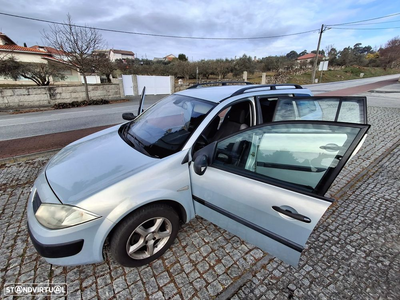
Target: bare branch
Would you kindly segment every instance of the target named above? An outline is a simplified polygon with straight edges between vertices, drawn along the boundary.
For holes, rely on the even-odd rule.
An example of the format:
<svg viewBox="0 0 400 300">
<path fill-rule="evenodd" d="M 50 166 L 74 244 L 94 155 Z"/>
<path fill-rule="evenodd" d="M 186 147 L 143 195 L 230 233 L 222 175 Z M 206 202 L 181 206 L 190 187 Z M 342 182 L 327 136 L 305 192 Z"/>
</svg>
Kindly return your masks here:
<svg viewBox="0 0 400 300">
<path fill-rule="evenodd" d="M 72 21 L 72 17 L 68 14 L 67 17 L 67 21 L 61 25 L 56 24 L 49 27 L 49 31 L 44 31 L 42 34 L 45 41 L 52 47 L 58 50 L 62 51 L 62 59 L 71 64 L 77 67 L 84 77 L 87 100 L 89 100 L 89 97 L 86 80 L 86 73 L 91 72 L 93 65 L 93 59 L 91 58 L 94 51 L 100 49 L 104 46 L 104 41 L 100 33 L 95 29 L 87 27 L 76 26 Z"/>
</svg>

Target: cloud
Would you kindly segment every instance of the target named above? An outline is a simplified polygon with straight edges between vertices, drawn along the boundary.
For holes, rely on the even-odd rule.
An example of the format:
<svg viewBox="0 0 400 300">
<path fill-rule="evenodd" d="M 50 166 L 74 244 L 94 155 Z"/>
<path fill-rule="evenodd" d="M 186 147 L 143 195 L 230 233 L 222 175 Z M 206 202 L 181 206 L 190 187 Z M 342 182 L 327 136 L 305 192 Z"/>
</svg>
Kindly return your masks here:
<svg viewBox="0 0 400 300">
<path fill-rule="evenodd" d="M 387 15 L 396 11 L 394 2 L 388 0 L 376 1 L 362 0 L 357 2 L 351 1 L 316 0 L 301 2 L 293 0 L 267 1 L 249 0 L 213 1 L 209 0 L 197 1 L 192 0 L 186 1 L 121 1 L 117 0 L 111 1 L 100 0 L 80 1 L 75 0 L 42 2 L 17 0 L 12 1 L 0 0 L 1 12 L 54 21 L 65 21 L 69 12 L 75 24 L 125 31 L 178 36 L 203 37 L 250 37 L 283 36 L 279 38 L 256 40 L 203 40 L 153 37 L 128 34 L 101 32 L 110 48 L 130 50 L 138 54 L 139 58 L 144 57 L 151 58 L 164 56 L 171 53 L 177 55 L 184 52 L 192 60 L 223 58 L 231 58 L 245 54 L 252 56 L 263 57 L 269 55 L 283 55 L 293 50 L 300 52 L 306 49 L 310 51 L 316 49 L 318 38 L 318 30 L 322 24 L 337 24 Z M 373 32 L 330 30 L 323 33 L 322 48 L 332 44 L 338 49 L 360 42 L 371 46 L 385 44 L 387 37 L 399 35 L 399 31 Z M 40 44 L 42 40 L 41 31 L 48 28 L 48 24 L 4 16 L 1 16 L 0 30 L 22 45 L 25 41 L 29 45 Z M 311 30 L 316 30 L 311 33 L 287 37 L 283 35 Z"/>
</svg>

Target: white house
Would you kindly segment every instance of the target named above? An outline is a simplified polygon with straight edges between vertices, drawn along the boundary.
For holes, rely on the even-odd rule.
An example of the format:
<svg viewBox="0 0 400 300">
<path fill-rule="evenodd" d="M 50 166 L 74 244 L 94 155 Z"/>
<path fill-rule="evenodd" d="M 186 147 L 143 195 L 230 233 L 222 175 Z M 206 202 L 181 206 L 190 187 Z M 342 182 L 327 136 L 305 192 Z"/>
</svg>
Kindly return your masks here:
<svg viewBox="0 0 400 300">
<path fill-rule="evenodd" d="M 131 51 L 122 50 L 110 49 L 109 56 L 110 60 L 114 62 L 115 60 L 120 59 L 135 59 L 135 54 Z"/>
<path fill-rule="evenodd" d="M 72 67 L 61 60 L 51 52 L 40 50 L 37 48 L 25 47 L 19 46 L 14 42 L 6 35 L 0 32 L 0 57 L 6 58 L 8 56 L 12 56 L 18 61 L 28 63 L 55 64 L 63 64 L 69 67 L 62 72 L 67 76 L 64 80 L 54 79 L 52 83 L 57 84 L 75 84 L 80 83 L 80 78 L 79 73 L 76 68 Z M 32 84 L 33 82 L 27 79 L 21 78 L 16 81 L 12 79 L 0 76 L 0 83 L 5 84 Z"/>
</svg>

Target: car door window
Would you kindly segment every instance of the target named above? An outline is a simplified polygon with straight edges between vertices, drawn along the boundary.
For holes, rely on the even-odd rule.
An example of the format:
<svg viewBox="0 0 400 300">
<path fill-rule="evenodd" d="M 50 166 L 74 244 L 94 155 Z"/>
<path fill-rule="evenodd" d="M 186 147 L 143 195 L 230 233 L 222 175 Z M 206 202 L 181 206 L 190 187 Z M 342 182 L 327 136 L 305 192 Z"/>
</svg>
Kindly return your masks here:
<svg viewBox="0 0 400 300">
<path fill-rule="evenodd" d="M 315 97 L 299 98 L 279 97 L 276 109 L 273 117 L 273 121 L 298 120 L 315 120 L 326 121 L 345 122 L 363 124 L 367 124 L 366 107 L 366 101 L 365 97 Z"/>
<path fill-rule="evenodd" d="M 253 125 L 253 121 L 254 119 L 252 105 L 251 101 L 246 99 L 235 103 L 233 105 L 226 107 L 219 112 L 202 132 L 202 139 L 207 139 L 207 142 L 210 142 L 218 140 L 244 129 L 245 129 Z"/>
<path fill-rule="evenodd" d="M 262 119 L 262 123 L 267 123 L 272 122 L 277 102 L 278 102 L 278 98 L 276 97 L 260 97 L 259 100 L 260 108 Z"/>
<path fill-rule="evenodd" d="M 318 193 L 320 183 L 325 175 L 334 170 L 360 132 L 361 127 L 343 126 L 314 122 L 312 123 L 272 124 L 268 126 L 257 127 L 221 141 L 217 144 L 214 162 L 215 166 L 225 168 L 252 176 L 259 179 L 287 184 L 301 188 L 311 192 Z"/>
<path fill-rule="evenodd" d="M 317 111 L 317 106 L 315 102 L 316 101 L 307 101 L 301 100 L 296 102 L 297 103 L 297 107 L 298 113 L 300 118 L 306 117 L 306 116 L 311 114 Z"/>
</svg>

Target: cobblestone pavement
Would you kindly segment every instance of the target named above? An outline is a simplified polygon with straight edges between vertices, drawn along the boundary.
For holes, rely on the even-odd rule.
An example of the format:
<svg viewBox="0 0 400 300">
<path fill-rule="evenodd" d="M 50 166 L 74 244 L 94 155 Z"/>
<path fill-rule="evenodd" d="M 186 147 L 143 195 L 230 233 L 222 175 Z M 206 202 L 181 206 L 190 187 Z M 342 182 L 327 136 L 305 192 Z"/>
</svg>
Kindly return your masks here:
<svg viewBox="0 0 400 300">
<path fill-rule="evenodd" d="M 42 157 L 21 162 L 0 165 L 0 287 L 2 298 L 5 283 L 68 283 L 68 299 L 229 299 L 400 299 L 400 210 L 399 205 L 400 175 L 399 171 L 400 159 L 400 109 L 369 107 L 369 116 L 372 127 L 362 150 L 346 167 L 327 194 L 337 199 L 314 230 L 302 255 L 299 267 L 293 268 L 203 219 L 197 218 L 183 226 L 174 245 L 161 258 L 149 265 L 139 268 L 125 268 L 118 266 L 109 256 L 103 264 L 72 267 L 59 267 L 50 265 L 37 255 L 29 240 L 26 227 L 25 207 L 30 189 L 37 174 L 49 157 Z"/>
</svg>

